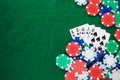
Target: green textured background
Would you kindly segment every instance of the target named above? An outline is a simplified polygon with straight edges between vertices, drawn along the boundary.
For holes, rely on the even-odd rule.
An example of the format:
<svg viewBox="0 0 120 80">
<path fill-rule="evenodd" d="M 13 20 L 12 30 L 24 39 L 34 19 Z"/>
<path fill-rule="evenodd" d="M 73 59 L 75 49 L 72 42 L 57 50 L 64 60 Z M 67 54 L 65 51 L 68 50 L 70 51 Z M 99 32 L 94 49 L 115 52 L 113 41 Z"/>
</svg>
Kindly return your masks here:
<svg viewBox="0 0 120 80">
<path fill-rule="evenodd" d="M 64 74 L 65 72 L 56 67 L 55 63 L 55 59 L 58 54 L 65 53 L 65 46 L 69 41 L 71 38 L 69 31 L 69 29 L 86 23 L 93 24 L 97 26 L 101 26 L 101 28 L 105 29 L 112 34 L 111 39 L 114 39 L 113 34 L 116 28 L 114 27 L 110 28 L 106 28 L 101 25 L 99 16 L 93 17 L 88 16 L 85 11 L 85 7 L 81 7 L 77 6 L 74 2 L 74 0 L 0 0 L 0 80 L 64 80 Z"/>
</svg>

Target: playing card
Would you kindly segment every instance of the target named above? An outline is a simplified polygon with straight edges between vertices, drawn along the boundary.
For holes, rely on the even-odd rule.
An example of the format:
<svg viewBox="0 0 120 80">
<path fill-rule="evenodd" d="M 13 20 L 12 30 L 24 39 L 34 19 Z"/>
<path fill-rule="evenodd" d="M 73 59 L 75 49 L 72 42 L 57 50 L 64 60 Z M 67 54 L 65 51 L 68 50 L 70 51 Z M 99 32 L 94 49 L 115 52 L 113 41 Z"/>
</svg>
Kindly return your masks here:
<svg viewBox="0 0 120 80">
<path fill-rule="evenodd" d="M 85 41 L 87 33 L 88 27 L 89 25 L 88 24 L 84 24 L 84 25 L 78 27 L 79 33 L 79 37 L 81 38 Z"/>
</svg>

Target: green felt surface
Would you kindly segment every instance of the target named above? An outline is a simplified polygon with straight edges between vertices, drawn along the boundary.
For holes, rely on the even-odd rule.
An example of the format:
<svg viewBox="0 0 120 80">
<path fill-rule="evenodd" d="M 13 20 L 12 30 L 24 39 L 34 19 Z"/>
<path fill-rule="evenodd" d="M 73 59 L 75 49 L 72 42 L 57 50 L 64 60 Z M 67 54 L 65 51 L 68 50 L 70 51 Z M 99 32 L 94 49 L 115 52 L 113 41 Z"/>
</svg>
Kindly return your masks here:
<svg viewBox="0 0 120 80">
<path fill-rule="evenodd" d="M 69 41 L 71 38 L 69 31 L 69 29 L 86 23 L 93 24 L 107 30 L 107 32 L 111 33 L 111 39 L 114 39 L 113 34 L 114 36 L 114 32 L 116 29 L 115 27 L 107 28 L 102 26 L 100 21 L 100 17 L 99 16 L 93 17 L 88 16 L 85 11 L 85 7 L 81 7 L 77 6 L 74 2 L 74 0 L 0 0 L 0 80 L 64 80 L 64 74 L 65 72 L 59 69 L 55 64 L 55 60 L 56 56 L 62 53 L 65 53 L 65 46 Z"/>
</svg>

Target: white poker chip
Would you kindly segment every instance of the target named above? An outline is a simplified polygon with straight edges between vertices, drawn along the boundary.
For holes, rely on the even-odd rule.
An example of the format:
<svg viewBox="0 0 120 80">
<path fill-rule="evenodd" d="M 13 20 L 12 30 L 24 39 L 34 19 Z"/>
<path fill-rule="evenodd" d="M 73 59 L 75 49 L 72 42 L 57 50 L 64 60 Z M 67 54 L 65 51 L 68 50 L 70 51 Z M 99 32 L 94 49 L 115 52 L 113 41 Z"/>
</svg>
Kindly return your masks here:
<svg viewBox="0 0 120 80">
<path fill-rule="evenodd" d="M 85 47 L 85 48 L 82 52 L 82 56 L 84 60 L 89 61 L 94 61 L 97 57 L 97 53 L 94 48 Z"/>
<path fill-rule="evenodd" d="M 116 69 L 114 69 L 110 75 L 110 79 L 115 80 L 120 80 L 120 70 Z"/>
<path fill-rule="evenodd" d="M 89 0 L 76 0 L 74 1 L 78 4 L 76 5 L 82 6 L 86 5 L 88 1 Z"/>
<path fill-rule="evenodd" d="M 117 60 L 117 59 L 114 55 L 110 54 L 106 54 L 103 59 L 103 64 L 108 68 L 114 68 L 116 66 Z"/>
<path fill-rule="evenodd" d="M 80 74 L 76 73 L 75 75 L 77 79 L 78 80 L 88 80 L 88 72 L 84 72 L 86 73 Z"/>
</svg>

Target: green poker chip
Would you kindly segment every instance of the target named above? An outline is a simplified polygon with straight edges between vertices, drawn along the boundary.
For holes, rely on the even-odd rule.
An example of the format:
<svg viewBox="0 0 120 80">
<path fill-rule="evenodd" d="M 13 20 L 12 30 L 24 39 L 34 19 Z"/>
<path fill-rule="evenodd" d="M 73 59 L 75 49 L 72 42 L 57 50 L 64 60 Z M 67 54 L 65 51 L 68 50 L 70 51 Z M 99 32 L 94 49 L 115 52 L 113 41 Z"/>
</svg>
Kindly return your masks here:
<svg viewBox="0 0 120 80">
<path fill-rule="evenodd" d="M 102 0 L 103 5 L 111 7 L 114 13 L 118 10 L 118 1 L 112 0 Z"/>
<path fill-rule="evenodd" d="M 114 14 L 116 19 L 115 23 L 116 27 L 120 27 L 120 12 L 119 11 Z"/>
<path fill-rule="evenodd" d="M 108 68 L 106 73 L 104 74 L 104 78 L 109 78 L 110 76 L 111 70 L 112 72 L 111 68 Z"/>
<path fill-rule="evenodd" d="M 119 50 L 116 56 L 117 56 L 117 61 L 120 62 L 120 52 Z"/>
<path fill-rule="evenodd" d="M 56 65 L 61 69 L 65 70 L 69 70 L 70 65 L 72 60 L 71 58 L 64 54 L 61 54 L 57 56 L 56 59 Z"/>
<path fill-rule="evenodd" d="M 118 1 L 112 0 L 110 0 L 108 4 L 106 5 L 109 6 L 113 9 L 114 14 L 118 9 Z"/>
<path fill-rule="evenodd" d="M 109 2 L 107 1 L 109 0 L 101 0 L 102 4 L 105 4 L 103 5 L 107 6 Z"/>
<path fill-rule="evenodd" d="M 118 51 L 119 47 L 118 43 L 114 40 L 109 40 L 105 45 L 106 51 L 109 53 L 114 54 Z"/>
</svg>

